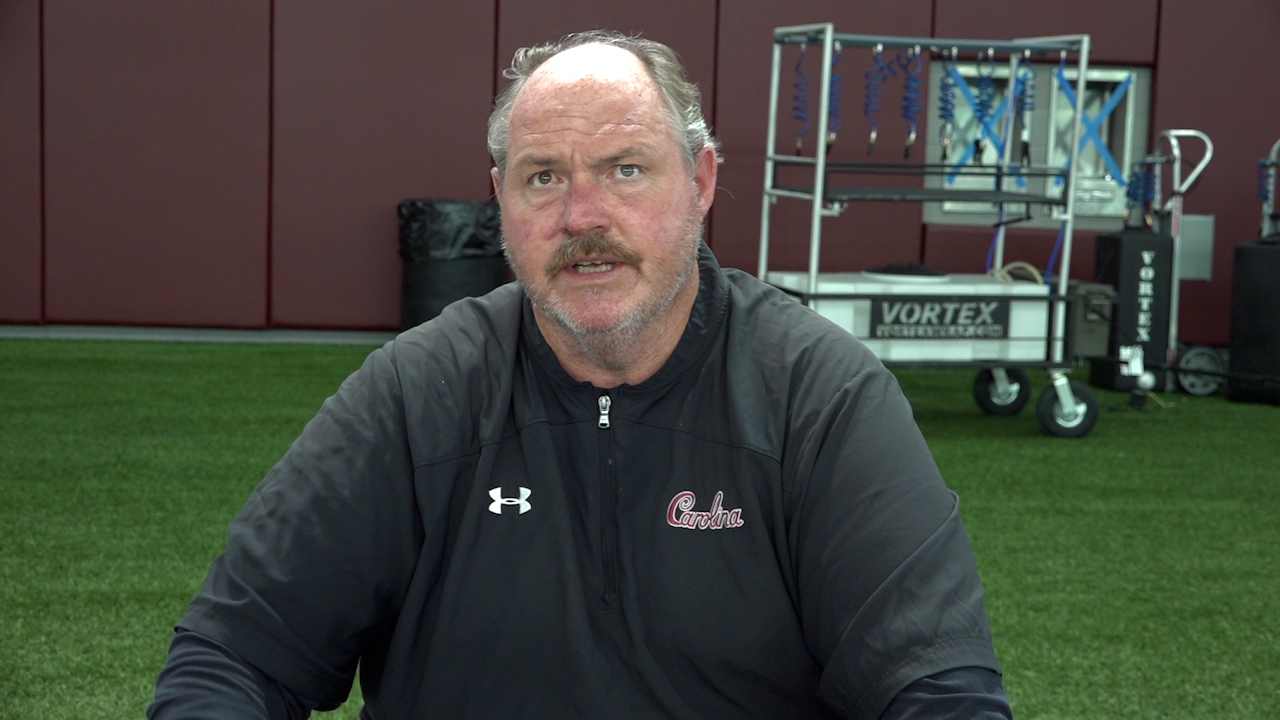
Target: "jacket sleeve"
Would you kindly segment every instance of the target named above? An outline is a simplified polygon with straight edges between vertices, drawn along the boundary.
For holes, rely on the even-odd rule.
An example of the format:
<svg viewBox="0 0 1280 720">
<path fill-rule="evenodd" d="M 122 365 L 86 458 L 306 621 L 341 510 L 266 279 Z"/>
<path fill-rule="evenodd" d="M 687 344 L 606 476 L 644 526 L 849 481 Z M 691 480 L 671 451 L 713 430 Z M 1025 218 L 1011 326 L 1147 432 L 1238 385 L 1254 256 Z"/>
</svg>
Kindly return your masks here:
<svg viewBox="0 0 1280 720">
<path fill-rule="evenodd" d="M 965 667 L 941 672 L 914 682 L 898 694 L 879 720 L 952 720 L 958 718 L 969 720 L 1012 720 L 1013 716 L 1008 698 L 1003 689 L 1000 675 L 986 668 Z"/>
<path fill-rule="evenodd" d="M 811 398 L 799 398 L 797 413 L 793 452 L 788 460 L 790 525 L 788 530 L 802 623 L 809 648 L 824 667 L 819 690 L 821 697 L 844 717 L 877 719 L 900 692 L 920 679 L 955 668 L 976 667 L 999 673 L 983 603 L 983 591 L 968 538 L 960 519 L 957 497 L 946 487 L 894 377 L 874 360 L 833 394 L 814 384 Z"/>
<path fill-rule="evenodd" d="M 172 641 L 167 662 L 157 679 L 156 699 L 147 711 L 147 720 L 182 720 L 196 717 L 211 720 L 304 720 L 316 706 L 268 678 L 224 646 L 194 632 L 178 631 Z"/>
<path fill-rule="evenodd" d="M 322 710 L 334 708 L 347 698 L 361 652 L 382 635 L 395 620 L 422 546 L 422 526 L 418 515 L 400 386 L 391 346 L 375 351 L 323 406 L 282 459 L 255 490 L 230 527 L 225 551 L 217 558 L 178 628 L 193 631 L 217 642 L 294 694 L 314 700 Z"/>
</svg>

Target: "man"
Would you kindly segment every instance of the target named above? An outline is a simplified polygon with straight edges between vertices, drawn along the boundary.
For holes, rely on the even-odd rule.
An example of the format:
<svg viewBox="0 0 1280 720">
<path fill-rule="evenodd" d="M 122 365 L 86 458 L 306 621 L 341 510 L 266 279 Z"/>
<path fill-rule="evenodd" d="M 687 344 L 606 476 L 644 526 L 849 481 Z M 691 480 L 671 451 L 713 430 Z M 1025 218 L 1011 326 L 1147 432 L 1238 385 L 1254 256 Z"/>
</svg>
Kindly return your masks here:
<svg viewBox="0 0 1280 720">
<path fill-rule="evenodd" d="M 701 223 L 712 203 L 719 157 L 698 106 L 698 94 L 668 47 L 610 33 L 588 33 L 518 53 L 489 125 L 494 189 L 502 208 L 506 253 L 519 282 L 460 304 L 376 351 L 324 407 L 234 520 L 227 545 L 178 629 L 150 717 L 297 717 L 344 701 L 359 662 L 366 717 L 844 717 L 875 718 L 1010 717 L 982 604 L 982 591 L 954 496 L 945 487 L 893 378 L 859 342 L 807 309 L 741 272 L 722 270 L 701 240 Z"/>
</svg>

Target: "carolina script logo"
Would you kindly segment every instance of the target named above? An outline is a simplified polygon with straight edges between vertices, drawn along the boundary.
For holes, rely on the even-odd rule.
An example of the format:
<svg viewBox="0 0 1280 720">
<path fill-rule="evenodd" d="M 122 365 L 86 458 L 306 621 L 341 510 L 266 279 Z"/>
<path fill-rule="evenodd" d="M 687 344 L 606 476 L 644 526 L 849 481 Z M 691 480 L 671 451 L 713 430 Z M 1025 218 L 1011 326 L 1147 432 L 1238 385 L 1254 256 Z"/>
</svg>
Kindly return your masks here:
<svg viewBox="0 0 1280 720">
<path fill-rule="evenodd" d="M 741 508 L 726 510 L 722 507 L 724 494 L 719 490 L 714 497 L 709 511 L 693 511 L 697 497 L 692 491 L 683 491 L 674 496 L 668 507 L 667 521 L 670 526 L 680 528 L 702 530 L 711 530 L 740 527 L 744 525 Z"/>
</svg>

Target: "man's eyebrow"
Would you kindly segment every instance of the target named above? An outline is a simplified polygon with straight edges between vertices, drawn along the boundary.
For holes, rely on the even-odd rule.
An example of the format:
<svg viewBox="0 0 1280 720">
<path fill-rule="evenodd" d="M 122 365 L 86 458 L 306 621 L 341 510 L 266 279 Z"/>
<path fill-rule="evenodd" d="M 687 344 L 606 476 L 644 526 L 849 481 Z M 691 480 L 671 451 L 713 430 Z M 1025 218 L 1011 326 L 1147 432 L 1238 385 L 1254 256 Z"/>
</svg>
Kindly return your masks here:
<svg viewBox="0 0 1280 720">
<path fill-rule="evenodd" d="M 606 157 L 600 159 L 597 164 L 602 165 L 608 165 L 615 164 L 630 159 L 650 157 L 653 153 L 651 149 L 646 146 L 631 146 L 625 148 L 618 152 Z"/>
<path fill-rule="evenodd" d="M 654 150 L 646 145 L 636 145 L 626 147 L 594 162 L 595 166 L 604 166 L 611 165 L 634 159 L 644 159 L 654 155 Z M 552 168 L 558 166 L 562 161 L 556 156 L 535 154 L 521 156 L 513 160 L 510 166 L 516 169 L 523 170 L 527 168 Z"/>
<path fill-rule="evenodd" d="M 527 155 L 518 158 L 512 165 L 517 168 L 534 167 L 549 167 L 554 165 L 558 162 L 554 157 L 541 155 Z"/>
</svg>

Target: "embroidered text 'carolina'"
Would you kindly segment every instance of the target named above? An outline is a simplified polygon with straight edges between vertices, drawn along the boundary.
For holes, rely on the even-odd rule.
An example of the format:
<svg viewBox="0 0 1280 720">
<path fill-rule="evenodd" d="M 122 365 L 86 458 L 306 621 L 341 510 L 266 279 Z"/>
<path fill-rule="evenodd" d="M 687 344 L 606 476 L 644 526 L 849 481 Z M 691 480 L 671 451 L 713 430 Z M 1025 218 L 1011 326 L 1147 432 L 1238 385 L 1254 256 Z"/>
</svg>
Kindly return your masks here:
<svg viewBox="0 0 1280 720">
<path fill-rule="evenodd" d="M 697 497 L 692 491 L 683 491 L 674 496 L 668 508 L 667 523 L 673 527 L 702 530 L 741 527 L 744 523 L 741 509 L 724 510 L 722 506 L 724 493 L 720 490 L 715 495 L 709 511 L 693 511 Z"/>
</svg>

